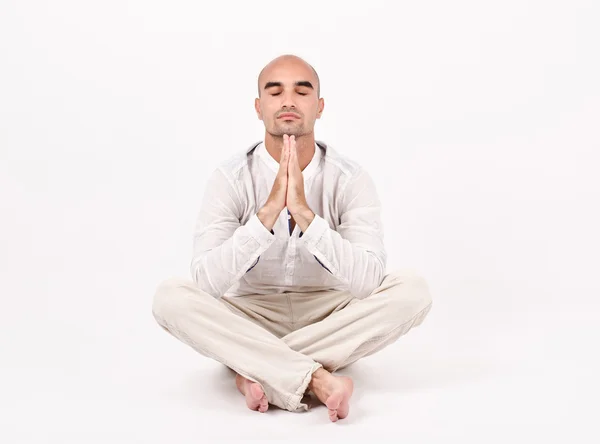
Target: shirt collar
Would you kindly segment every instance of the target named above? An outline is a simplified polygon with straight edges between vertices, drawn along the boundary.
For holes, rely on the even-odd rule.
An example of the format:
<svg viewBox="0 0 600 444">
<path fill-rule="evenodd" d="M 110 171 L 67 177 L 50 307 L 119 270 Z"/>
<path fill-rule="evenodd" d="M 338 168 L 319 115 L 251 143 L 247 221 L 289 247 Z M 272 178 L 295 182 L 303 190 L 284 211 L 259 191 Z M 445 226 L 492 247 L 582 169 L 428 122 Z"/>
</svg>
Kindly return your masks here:
<svg viewBox="0 0 600 444">
<path fill-rule="evenodd" d="M 270 154 L 267 150 L 264 142 L 260 142 L 259 144 L 254 152 L 274 173 L 277 173 L 279 169 L 279 164 Z M 310 162 L 302 172 L 304 179 L 310 178 L 316 171 L 319 165 L 322 155 L 320 147 L 315 143 L 315 151 L 313 157 Z"/>
</svg>

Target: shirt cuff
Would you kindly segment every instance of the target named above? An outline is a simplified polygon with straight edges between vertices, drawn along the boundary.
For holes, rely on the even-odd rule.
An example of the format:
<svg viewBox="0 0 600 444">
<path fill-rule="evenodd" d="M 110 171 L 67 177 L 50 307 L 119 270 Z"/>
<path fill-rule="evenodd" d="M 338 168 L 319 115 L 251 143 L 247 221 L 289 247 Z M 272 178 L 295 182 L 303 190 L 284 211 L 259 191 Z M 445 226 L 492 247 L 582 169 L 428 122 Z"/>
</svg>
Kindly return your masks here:
<svg viewBox="0 0 600 444">
<path fill-rule="evenodd" d="M 301 240 L 306 246 L 308 248 L 314 247 L 320 240 L 326 231 L 330 229 L 329 224 L 319 215 L 315 214 L 315 216 L 313 220 L 308 227 L 305 232 L 302 233 Z"/>
<path fill-rule="evenodd" d="M 246 272 L 247 273 L 253 269 L 258 263 L 260 258 L 260 255 L 255 262 Z"/>
<path fill-rule="evenodd" d="M 272 230 L 270 231 L 264 226 L 256 214 L 252 215 L 244 226 L 248 229 L 249 234 L 256 240 L 261 247 L 267 247 L 271 245 L 275 240 L 275 236 Z"/>
</svg>

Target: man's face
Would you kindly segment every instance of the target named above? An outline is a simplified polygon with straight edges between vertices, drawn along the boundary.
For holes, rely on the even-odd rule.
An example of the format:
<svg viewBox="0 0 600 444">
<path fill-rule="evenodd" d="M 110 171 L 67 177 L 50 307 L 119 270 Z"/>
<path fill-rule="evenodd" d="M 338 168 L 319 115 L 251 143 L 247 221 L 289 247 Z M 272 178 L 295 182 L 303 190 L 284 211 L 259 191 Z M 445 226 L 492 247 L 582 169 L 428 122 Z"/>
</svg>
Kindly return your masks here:
<svg viewBox="0 0 600 444">
<path fill-rule="evenodd" d="M 316 119 L 320 117 L 324 106 L 323 99 L 318 98 L 317 86 L 317 79 L 311 68 L 298 61 L 283 61 L 265 69 L 259 81 L 260 97 L 256 99 L 255 106 L 258 117 L 263 121 L 267 132 L 272 135 L 281 137 L 285 134 L 299 136 L 313 133 Z"/>
</svg>

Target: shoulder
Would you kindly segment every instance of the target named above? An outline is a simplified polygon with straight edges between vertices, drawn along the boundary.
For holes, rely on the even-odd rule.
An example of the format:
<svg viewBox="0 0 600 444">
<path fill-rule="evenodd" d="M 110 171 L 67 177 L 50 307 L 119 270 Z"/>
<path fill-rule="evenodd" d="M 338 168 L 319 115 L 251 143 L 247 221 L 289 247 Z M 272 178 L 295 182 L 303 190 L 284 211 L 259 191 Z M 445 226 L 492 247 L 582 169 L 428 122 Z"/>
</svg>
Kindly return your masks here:
<svg viewBox="0 0 600 444">
<path fill-rule="evenodd" d="M 324 167 L 327 174 L 337 173 L 342 181 L 346 183 L 354 179 L 362 176 L 368 174 L 364 167 L 358 161 L 347 155 L 341 153 L 333 146 L 323 141 L 318 140 L 317 143 L 323 151 L 324 155 Z"/>
<path fill-rule="evenodd" d="M 226 177 L 229 181 L 233 182 L 243 179 L 244 174 L 248 172 L 253 152 L 260 142 L 260 140 L 242 149 L 238 150 L 218 163 L 214 171 L 219 173 Z"/>
</svg>

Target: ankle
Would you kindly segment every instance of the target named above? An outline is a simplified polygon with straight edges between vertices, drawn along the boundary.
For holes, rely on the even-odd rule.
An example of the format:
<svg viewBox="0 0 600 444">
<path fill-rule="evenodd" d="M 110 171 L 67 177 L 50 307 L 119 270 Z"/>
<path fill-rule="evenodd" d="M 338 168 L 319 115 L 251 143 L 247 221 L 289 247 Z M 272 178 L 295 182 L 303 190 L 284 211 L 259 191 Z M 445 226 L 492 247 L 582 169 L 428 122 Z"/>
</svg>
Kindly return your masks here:
<svg viewBox="0 0 600 444">
<path fill-rule="evenodd" d="M 244 377 L 238 374 L 236 374 L 235 382 L 238 389 L 241 393 L 245 395 L 246 393 L 248 384 L 251 382 Z"/>
<path fill-rule="evenodd" d="M 322 368 L 318 368 L 312 375 L 311 381 L 309 383 L 308 388 L 315 393 L 322 390 L 325 382 L 332 375 L 328 371 Z"/>
</svg>

